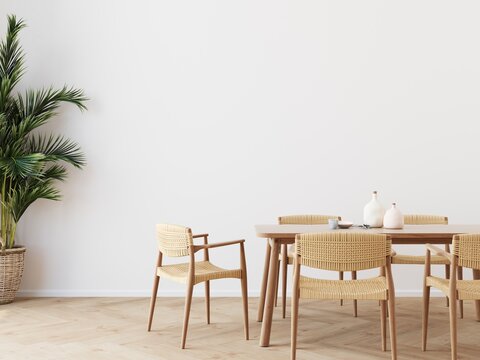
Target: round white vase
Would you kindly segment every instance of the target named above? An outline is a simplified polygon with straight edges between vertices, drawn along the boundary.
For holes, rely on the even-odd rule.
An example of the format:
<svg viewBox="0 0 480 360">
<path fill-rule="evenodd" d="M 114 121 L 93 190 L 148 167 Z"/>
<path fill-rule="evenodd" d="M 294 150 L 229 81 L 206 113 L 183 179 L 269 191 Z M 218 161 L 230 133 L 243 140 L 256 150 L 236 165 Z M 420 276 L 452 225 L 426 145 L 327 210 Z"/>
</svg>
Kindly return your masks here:
<svg viewBox="0 0 480 360">
<path fill-rule="evenodd" d="M 381 228 L 383 225 L 383 220 L 385 212 L 384 208 L 380 203 L 377 198 L 377 191 L 372 192 L 372 198 L 370 202 L 365 205 L 364 210 L 364 224 L 369 226 L 373 228 Z"/>
<path fill-rule="evenodd" d="M 393 229 L 402 229 L 404 225 L 404 220 L 403 215 L 400 211 L 396 206 L 396 203 L 393 203 L 391 208 L 386 212 L 383 221 L 383 226 L 384 228 Z"/>
</svg>

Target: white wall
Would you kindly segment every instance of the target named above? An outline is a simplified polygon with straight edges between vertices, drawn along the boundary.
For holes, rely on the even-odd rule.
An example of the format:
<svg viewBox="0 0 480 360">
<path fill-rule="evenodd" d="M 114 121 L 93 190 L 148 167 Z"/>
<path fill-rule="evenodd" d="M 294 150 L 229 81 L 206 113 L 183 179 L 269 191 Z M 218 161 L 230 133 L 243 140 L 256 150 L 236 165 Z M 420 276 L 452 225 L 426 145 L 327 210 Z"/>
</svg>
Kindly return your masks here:
<svg viewBox="0 0 480 360">
<path fill-rule="evenodd" d="M 446 214 L 452 223 L 480 223 L 479 205 L 480 51 L 478 44 L 480 3 L 473 1 L 246 1 L 126 1 L 2 0 L 0 7 L 1 31 L 3 35 L 6 14 L 14 13 L 29 22 L 21 37 L 26 51 L 28 70 L 24 83 L 29 86 L 73 84 L 84 89 L 91 99 L 88 112 L 83 114 L 68 106 L 50 129 L 70 135 L 81 144 L 88 158 L 88 167 L 82 172 L 74 170 L 63 188 L 64 202 L 39 202 L 30 208 L 20 226 L 19 242 L 28 247 L 22 294 L 37 295 L 149 295 L 155 258 L 154 224 L 161 221 L 190 225 L 195 232 L 210 232 L 212 242 L 246 237 L 250 292 L 254 295 L 259 289 L 265 242 L 255 237 L 254 223 L 273 223 L 279 215 L 297 213 L 334 213 L 360 223 L 364 204 L 370 199 L 370 190 L 378 190 L 385 205 L 395 200 L 403 212 Z M 396 267 L 396 285 L 401 294 L 420 289 L 422 267 Z M 221 265 L 237 264 L 237 248 L 216 251 L 212 256 Z M 239 294 L 239 283 L 226 281 L 211 286 L 215 294 Z M 166 281 L 160 284 L 160 292 L 177 295 L 182 288 Z"/>
</svg>

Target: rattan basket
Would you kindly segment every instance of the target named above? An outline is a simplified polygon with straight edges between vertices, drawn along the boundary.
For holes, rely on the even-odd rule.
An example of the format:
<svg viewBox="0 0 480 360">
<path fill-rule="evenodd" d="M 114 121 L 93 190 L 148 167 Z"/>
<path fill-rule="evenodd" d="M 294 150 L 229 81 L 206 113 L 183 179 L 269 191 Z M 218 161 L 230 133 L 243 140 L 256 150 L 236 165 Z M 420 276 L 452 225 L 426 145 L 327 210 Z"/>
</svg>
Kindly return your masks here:
<svg viewBox="0 0 480 360">
<path fill-rule="evenodd" d="M 25 247 L 20 247 L 18 248 L 9 249 L 4 252 L 0 251 L 0 304 L 7 304 L 13 302 L 16 294 L 19 288 L 24 268 L 24 263 Z"/>
</svg>

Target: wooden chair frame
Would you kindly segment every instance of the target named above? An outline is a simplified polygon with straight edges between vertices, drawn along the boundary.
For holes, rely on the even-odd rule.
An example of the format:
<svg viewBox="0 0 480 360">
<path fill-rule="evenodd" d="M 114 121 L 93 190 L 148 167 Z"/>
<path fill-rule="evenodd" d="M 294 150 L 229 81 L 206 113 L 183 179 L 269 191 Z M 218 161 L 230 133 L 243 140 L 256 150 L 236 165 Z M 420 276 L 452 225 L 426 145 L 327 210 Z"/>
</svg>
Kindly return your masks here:
<svg viewBox="0 0 480 360">
<path fill-rule="evenodd" d="M 203 244 L 197 245 L 189 244 L 189 266 L 187 284 L 187 289 L 185 301 L 184 317 L 181 344 L 181 349 L 185 348 L 192 299 L 193 289 L 195 285 L 195 253 L 199 251 L 203 250 L 204 254 L 204 261 L 210 261 L 209 250 L 216 248 L 229 246 L 238 244 L 240 256 L 241 284 L 243 309 L 244 331 L 245 339 L 249 340 L 248 309 L 247 272 L 244 245 L 245 239 L 208 244 L 208 234 L 191 235 L 191 231 L 188 227 L 187 229 L 192 239 L 203 238 Z M 147 330 L 151 331 L 152 324 L 156 301 L 160 277 L 157 270 L 162 267 L 163 255 L 159 250 L 156 264 L 153 285 L 149 314 Z M 210 325 L 210 280 L 202 280 L 198 282 L 205 282 L 205 291 L 206 321 Z"/>
<path fill-rule="evenodd" d="M 450 253 L 430 244 L 426 244 L 426 257 L 424 278 L 423 297 L 422 333 L 422 351 L 426 351 L 428 327 L 428 322 L 430 295 L 430 290 L 431 286 L 427 282 L 427 278 L 431 276 L 431 253 L 441 256 L 449 260 L 452 274 L 456 273 L 460 274 L 462 267 L 458 265 L 459 261 L 458 255 Z M 457 286 L 457 276 L 452 276 L 446 279 L 449 283 L 447 296 L 450 304 L 449 308 L 450 328 L 451 352 L 451 360 L 457 360 L 457 299 L 461 305 L 460 301 Z M 475 300 L 476 314 L 476 320 L 480 322 L 480 298 Z M 480 280 L 480 269 L 473 269 L 473 280 Z M 459 235 L 455 235 L 454 240 L 459 239 Z M 460 276 L 458 280 L 463 280 Z"/>
</svg>

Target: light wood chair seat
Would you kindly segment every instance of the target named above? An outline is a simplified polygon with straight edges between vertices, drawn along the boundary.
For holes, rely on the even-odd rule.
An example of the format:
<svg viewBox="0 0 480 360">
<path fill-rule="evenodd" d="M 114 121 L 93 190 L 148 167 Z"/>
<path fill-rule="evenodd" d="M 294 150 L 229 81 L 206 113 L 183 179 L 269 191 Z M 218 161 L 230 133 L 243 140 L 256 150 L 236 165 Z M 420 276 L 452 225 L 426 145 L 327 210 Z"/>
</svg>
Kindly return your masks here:
<svg viewBox="0 0 480 360">
<path fill-rule="evenodd" d="M 329 280 L 300 276 L 299 282 L 300 298 L 311 299 L 338 300 L 338 299 L 357 300 L 388 300 L 387 288 L 387 284 L 385 276 L 381 276 L 374 278 L 355 280 Z"/>
<path fill-rule="evenodd" d="M 195 264 L 195 269 L 194 284 L 196 284 L 207 281 L 218 279 L 232 278 L 241 279 L 242 275 L 241 269 L 224 269 L 213 264 L 209 261 L 197 261 Z M 157 268 L 157 275 L 184 284 L 188 283 L 189 277 L 189 263 L 179 263 L 181 264 L 167 265 Z"/>
<path fill-rule="evenodd" d="M 456 284 L 457 286 L 457 298 L 463 300 L 476 300 L 480 299 L 480 280 L 457 280 Z M 449 288 L 450 280 L 433 276 L 428 276 L 426 279 L 426 285 L 430 287 L 434 287 L 438 289 L 448 296 L 449 294 Z"/>
<path fill-rule="evenodd" d="M 409 264 L 424 265 L 425 263 L 425 256 L 421 255 L 418 256 L 414 255 L 397 254 L 393 256 L 392 257 L 392 264 Z M 431 256 L 431 264 L 440 265 L 449 265 L 449 260 L 443 257 L 434 255 L 435 256 Z"/>
</svg>

